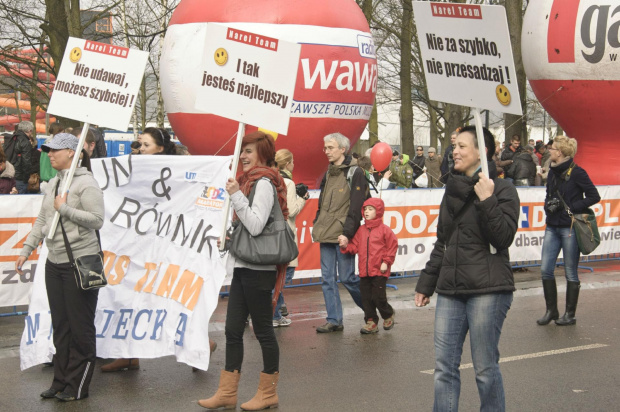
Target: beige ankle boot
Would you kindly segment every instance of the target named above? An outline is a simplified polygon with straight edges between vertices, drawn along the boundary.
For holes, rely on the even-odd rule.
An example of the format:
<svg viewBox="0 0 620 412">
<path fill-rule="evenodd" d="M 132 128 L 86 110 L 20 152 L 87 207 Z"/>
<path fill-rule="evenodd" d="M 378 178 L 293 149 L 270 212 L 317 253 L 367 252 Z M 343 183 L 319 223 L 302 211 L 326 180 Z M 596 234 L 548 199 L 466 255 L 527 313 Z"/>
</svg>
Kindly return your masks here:
<svg viewBox="0 0 620 412">
<path fill-rule="evenodd" d="M 223 369 L 221 372 L 218 390 L 212 398 L 197 401 L 198 404 L 203 407 L 209 409 L 215 409 L 223 407 L 225 409 L 235 409 L 237 402 L 237 393 L 240 376 L 239 371 L 229 372 Z"/>
<path fill-rule="evenodd" d="M 253 399 L 241 405 L 241 409 L 253 411 L 273 408 L 277 408 L 279 401 L 277 393 L 277 386 L 279 379 L 279 372 L 272 374 L 268 374 L 261 372 L 259 386 L 256 394 Z"/>
</svg>

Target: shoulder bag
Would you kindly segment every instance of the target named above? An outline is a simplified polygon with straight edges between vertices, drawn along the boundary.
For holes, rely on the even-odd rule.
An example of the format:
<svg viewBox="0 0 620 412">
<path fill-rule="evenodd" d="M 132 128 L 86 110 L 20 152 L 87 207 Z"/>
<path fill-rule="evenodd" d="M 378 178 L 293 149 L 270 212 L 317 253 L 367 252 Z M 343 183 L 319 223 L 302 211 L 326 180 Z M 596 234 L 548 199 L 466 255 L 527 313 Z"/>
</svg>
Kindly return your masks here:
<svg viewBox="0 0 620 412">
<path fill-rule="evenodd" d="M 257 265 L 273 265 L 286 264 L 295 259 L 298 255 L 298 248 L 296 244 L 294 234 L 288 223 L 284 218 L 277 197 L 277 192 L 272 183 L 274 195 L 274 203 L 268 221 L 260 235 L 256 236 L 252 236 L 240 221 L 233 231 L 232 240 L 230 251 L 236 258 Z M 248 199 L 251 207 L 257 184 L 255 182 Z"/>
<path fill-rule="evenodd" d="M 556 190 L 557 194 L 564 206 L 571 220 L 571 230 L 574 226 L 577 239 L 578 247 L 580 251 L 583 255 L 589 255 L 597 248 L 600 243 L 600 236 L 595 216 L 593 211 L 590 207 L 583 213 L 573 214 L 558 191 Z"/>
<path fill-rule="evenodd" d="M 103 252 L 101 251 L 97 254 L 85 255 L 78 257 L 74 259 L 72 251 L 61 217 L 59 215 L 59 221 L 61 228 L 66 249 L 76 281 L 78 288 L 84 290 L 98 289 L 108 284 L 104 271 L 103 260 Z M 101 245 L 99 232 L 97 229 L 96 233 L 99 245 L 101 250 Z M 55 194 L 58 195 L 58 183 L 56 186 Z"/>
</svg>

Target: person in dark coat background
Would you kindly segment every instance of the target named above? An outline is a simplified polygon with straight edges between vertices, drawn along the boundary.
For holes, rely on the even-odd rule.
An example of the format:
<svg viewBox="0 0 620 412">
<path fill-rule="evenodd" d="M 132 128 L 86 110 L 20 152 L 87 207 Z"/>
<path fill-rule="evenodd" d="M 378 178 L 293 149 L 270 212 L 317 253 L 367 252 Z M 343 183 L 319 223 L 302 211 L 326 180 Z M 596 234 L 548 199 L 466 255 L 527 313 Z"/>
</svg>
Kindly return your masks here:
<svg viewBox="0 0 620 412">
<path fill-rule="evenodd" d="M 546 226 L 541 259 L 541 271 L 546 307 L 546 313 L 542 318 L 537 320 L 538 325 L 545 325 L 554 320 L 558 326 L 571 325 L 576 323 L 575 314 L 579 296 L 580 284 L 578 273 L 578 266 L 580 255 L 574 228 L 567 210 L 563 204 L 562 199 L 573 214 L 585 212 L 587 208 L 600 201 L 600 195 L 585 170 L 575 164 L 573 160 L 577 150 L 577 143 L 575 139 L 557 135 L 549 149 L 551 162 L 548 176 L 545 205 L 546 219 Z M 557 289 L 554 271 L 560 250 L 562 250 L 567 286 L 565 314 L 560 318 L 557 306 Z"/>
</svg>

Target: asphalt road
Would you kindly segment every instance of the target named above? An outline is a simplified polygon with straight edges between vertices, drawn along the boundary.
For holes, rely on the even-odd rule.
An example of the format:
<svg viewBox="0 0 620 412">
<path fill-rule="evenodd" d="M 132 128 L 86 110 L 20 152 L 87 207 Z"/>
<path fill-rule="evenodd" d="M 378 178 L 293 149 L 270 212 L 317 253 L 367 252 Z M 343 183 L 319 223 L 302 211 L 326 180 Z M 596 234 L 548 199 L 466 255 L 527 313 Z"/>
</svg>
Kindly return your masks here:
<svg viewBox="0 0 620 412">
<path fill-rule="evenodd" d="M 276 330 L 281 349 L 279 397 L 281 411 L 431 411 L 433 401 L 433 375 L 434 362 L 433 341 L 434 299 L 430 307 L 416 309 L 413 304 L 414 278 L 390 281 L 399 288 L 388 292 L 388 297 L 397 311 L 396 324 L 393 330 L 370 336 L 359 334 L 364 315 L 353 304 L 345 290 L 340 289 L 345 305 L 345 330 L 339 333 L 317 334 L 314 329 L 325 321 L 319 286 L 287 289 L 287 302 L 292 313 L 293 325 Z M 539 326 L 534 321 L 544 313 L 544 304 L 536 270 L 517 275 L 519 288 L 504 326 L 500 347 L 508 411 L 620 411 L 620 317 L 618 313 L 620 271 L 606 267 L 593 274 L 583 274 L 577 325 L 569 327 Z M 223 315 L 227 301 L 223 298 L 210 326 L 212 337 L 219 345 L 208 371 L 192 372 L 191 368 L 170 357 L 155 359 L 141 359 L 141 370 L 106 374 L 96 370 L 90 389 L 91 397 L 86 400 L 64 404 L 54 400 L 41 400 L 39 393 L 48 388 L 52 378 L 52 368 L 37 366 L 22 372 L 19 368 L 18 348 L 23 322 L 23 315 L 0 319 L 0 411 L 201 411 L 195 401 L 212 395 L 217 388 L 220 370 L 224 364 Z M 246 332 L 246 351 L 239 391 L 239 404 L 251 398 L 256 390 L 262 359 L 258 343 L 249 326 Z M 461 411 L 479 410 L 479 404 L 473 369 L 466 365 L 471 362 L 468 341 L 463 352 Z M 560 285 L 559 299 L 563 302 L 564 294 Z M 557 277 L 561 286 L 564 279 Z"/>
</svg>

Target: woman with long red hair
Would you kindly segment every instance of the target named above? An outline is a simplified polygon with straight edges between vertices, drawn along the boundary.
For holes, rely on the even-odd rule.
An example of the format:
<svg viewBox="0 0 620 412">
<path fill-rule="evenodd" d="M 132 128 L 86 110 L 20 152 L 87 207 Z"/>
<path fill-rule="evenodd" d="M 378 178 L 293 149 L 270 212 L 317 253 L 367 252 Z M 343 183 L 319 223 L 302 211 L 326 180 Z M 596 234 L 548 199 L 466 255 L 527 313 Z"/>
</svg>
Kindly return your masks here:
<svg viewBox="0 0 620 412">
<path fill-rule="evenodd" d="M 244 351 L 243 338 L 247 316 L 251 316 L 254 332 L 261 346 L 264 366 L 260 376 L 258 391 L 252 400 L 241 405 L 242 410 L 260 410 L 278 406 L 277 386 L 279 377 L 279 349 L 272 324 L 272 291 L 276 283 L 276 275 L 283 276 L 287 265 L 259 265 L 236 258 L 235 251 L 231 249 L 227 263 L 228 272 L 233 273 L 230 289 L 225 328 L 226 342 L 226 355 L 225 368 L 221 373 L 218 391 L 213 397 L 198 402 L 205 408 L 214 409 L 222 407 L 235 409 L 237 402 L 237 391 Z M 237 221 L 245 227 L 252 236 L 258 236 L 262 233 L 269 218 L 275 201 L 274 190 L 285 220 L 288 216 L 286 184 L 275 166 L 275 144 L 272 137 L 259 131 L 247 134 L 243 139 L 240 160 L 243 172 L 237 179 L 229 178 L 226 186 L 234 211 L 233 222 Z M 256 188 L 251 205 L 248 199 L 254 185 Z"/>
</svg>

